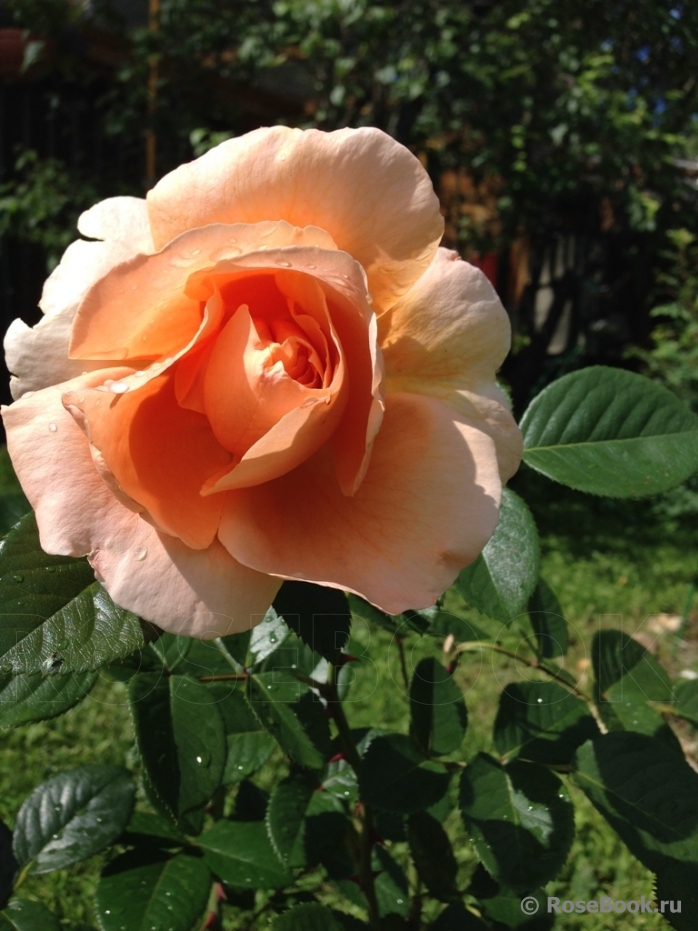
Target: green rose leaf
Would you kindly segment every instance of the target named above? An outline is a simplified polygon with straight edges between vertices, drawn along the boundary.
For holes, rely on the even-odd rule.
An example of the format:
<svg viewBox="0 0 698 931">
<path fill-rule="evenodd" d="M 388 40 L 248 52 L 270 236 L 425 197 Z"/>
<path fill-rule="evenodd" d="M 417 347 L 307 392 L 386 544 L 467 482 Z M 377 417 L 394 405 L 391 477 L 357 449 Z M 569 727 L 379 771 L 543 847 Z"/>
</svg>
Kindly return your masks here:
<svg viewBox="0 0 698 931">
<path fill-rule="evenodd" d="M 442 764 L 427 759 L 407 736 L 394 733 L 375 737 L 369 745 L 362 762 L 359 777 L 359 790 L 361 799 L 366 803 L 391 811 L 407 813 L 423 810 L 439 801 L 447 791 L 450 780 L 449 773 Z"/>
<path fill-rule="evenodd" d="M 130 774 L 123 768 L 112 766 L 87 765 L 58 775 L 38 786 L 22 805 L 17 816 L 14 834 L 14 854 L 21 868 L 32 862 L 32 873 L 43 873 L 62 868 L 91 856 L 104 848 L 121 834 L 131 814 L 134 798 L 134 785 Z"/>
<path fill-rule="evenodd" d="M 458 895 L 456 884 L 458 865 L 448 836 L 439 822 L 427 812 L 415 812 L 408 818 L 408 834 L 410 850 L 416 869 L 430 894 L 439 900 L 448 902 Z"/>
<path fill-rule="evenodd" d="M 351 614 L 346 595 L 338 590 L 298 581 L 285 581 L 277 594 L 273 604 L 275 610 L 297 634 L 312 649 L 331 662 L 336 662 L 349 637 L 351 622 Z"/>
<path fill-rule="evenodd" d="M 52 718 L 64 713 L 85 698 L 95 684 L 98 675 L 96 671 L 60 675 L 46 675 L 39 673 L 0 676 L 0 728 L 14 727 L 23 724 Z"/>
<path fill-rule="evenodd" d="M 3 568 L 0 583 L 0 671 L 26 673 L 82 672 L 98 668 L 142 648 L 144 640 L 139 618 L 116 606 L 96 580 L 87 560 L 45 555 L 40 546 L 34 513 L 23 517 L 0 543 L 0 562 Z"/>
<path fill-rule="evenodd" d="M 545 659 L 553 659 L 566 654 L 569 641 L 567 623 L 562 613 L 561 607 L 554 593 L 543 579 L 539 579 L 538 583 L 528 604 L 528 616 L 536 641 L 536 650 L 539 656 Z"/>
<path fill-rule="evenodd" d="M 345 926 L 339 918 L 327 907 L 319 903 L 308 902 L 295 906 L 279 915 L 273 921 L 271 927 L 273 931 L 345 931 Z"/>
<path fill-rule="evenodd" d="M 31 507 L 14 472 L 6 446 L 1 446 L 0 451 L 0 534 L 4 535 L 25 515 L 31 511 Z"/>
<path fill-rule="evenodd" d="M 505 624 L 524 612 L 538 581 L 540 562 L 540 550 L 537 530 L 529 509 L 520 497 L 508 489 L 504 489 L 499 520 L 494 534 L 476 560 L 459 574 L 455 587 L 468 603 L 483 613 Z"/>
<path fill-rule="evenodd" d="M 284 752 L 299 765 L 311 769 L 321 769 L 330 753 L 330 734 L 329 725 L 324 707 L 315 694 L 291 675 L 280 670 L 276 672 L 265 672 L 250 677 L 248 695 L 251 707 L 260 722 L 276 740 Z"/>
<path fill-rule="evenodd" d="M 673 751 L 658 739 L 640 733 L 616 732 L 604 735 L 584 744 L 577 752 L 574 764 L 574 779 L 636 857 L 650 869 L 660 873 L 667 865 L 667 858 L 698 864 L 698 775 L 692 770 L 679 751 Z"/>
<path fill-rule="evenodd" d="M 371 866 L 375 874 L 374 886 L 379 913 L 382 919 L 390 915 L 398 915 L 403 919 L 407 917 L 409 905 L 409 895 L 407 878 L 402 868 L 384 847 L 376 845 L 372 852 Z M 386 922 L 388 928 L 394 927 Z"/>
<path fill-rule="evenodd" d="M 553 480 L 584 492 L 615 497 L 639 497 L 665 491 L 683 482 L 698 469 L 698 418 L 668 389 L 646 378 L 620 369 L 595 366 L 561 377 L 534 398 L 520 422 L 524 438 L 524 462 Z"/>
<path fill-rule="evenodd" d="M 277 889 L 291 883 L 292 877 L 279 860 L 270 841 L 265 823 L 261 821 L 236 822 L 221 820 L 197 839 L 206 862 L 214 874 L 225 883 L 244 889 Z"/>
<path fill-rule="evenodd" d="M 276 650 L 290 634 L 290 630 L 283 617 L 278 616 L 273 607 L 270 607 L 263 620 L 253 628 L 250 634 L 249 649 L 252 659 L 252 665 L 257 665 Z"/>
<path fill-rule="evenodd" d="M 31 901 L 15 899 L 0 914 L 0 931 L 61 931 L 61 926 L 56 916 L 41 904 Z"/>
<path fill-rule="evenodd" d="M 569 852 L 574 834 L 574 813 L 565 787 L 553 773 L 537 764 L 515 761 L 505 766 L 481 752 L 462 773 L 460 787 L 460 806 L 464 824 L 478 856 L 487 870 L 497 881 L 515 891 L 527 891 L 545 883 L 557 875 Z"/>
<path fill-rule="evenodd" d="M 129 695 L 135 728 L 137 745 L 145 770 L 148 788 L 154 804 L 175 821 L 185 832 L 196 833 L 202 829 L 203 809 L 221 783 L 227 751 L 224 724 L 215 696 L 202 684 L 186 676 L 176 675 L 165 677 L 154 672 L 135 675 L 129 686 Z"/>
<path fill-rule="evenodd" d="M 288 867 L 302 867 L 307 863 L 304 846 L 304 833 L 307 810 L 315 789 L 304 777 L 292 775 L 278 784 L 272 792 L 267 812 L 266 819 L 269 836 L 279 858 Z"/>
<path fill-rule="evenodd" d="M 560 686 L 547 682 L 520 682 L 507 685 L 501 695 L 494 727 L 494 743 L 501 756 L 520 757 L 527 760 L 547 764 L 566 764 L 570 762 L 577 747 L 599 734 L 598 726 L 589 711 L 585 703 Z"/>
<path fill-rule="evenodd" d="M 698 913 L 698 863 L 682 863 L 668 858 L 666 863 L 657 874 L 655 898 L 657 902 L 665 901 L 663 916 L 676 931 L 695 931 L 695 917 Z M 672 911 L 671 904 L 675 910 L 680 901 L 680 911 Z"/>
<path fill-rule="evenodd" d="M 128 823 L 123 839 L 124 843 L 142 844 L 144 840 L 153 842 L 162 846 L 181 846 L 185 841 L 185 836 L 168 820 L 155 813 L 144 811 L 134 811 Z"/>
<path fill-rule="evenodd" d="M 676 684 L 674 691 L 676 702 L 675 709 L 686 719 L 698 726 L 698 679 L 693 680 L 683 681 Z"/>
<path fill-rule="evenodd" d="M 428 926 L 428 931 L 488 931 L 488 927 L 477 917 L 471 912 L 467 911 L 463 905 L 457 904 L 452 904 L 442 911 L 436 920 Z"/>
<path fill-rule="evenodd" d="M 674 733 L 658 712 L 651 707 L 648 702 L 674 703 L 677 699 L 670 680 L 664 669 L 637 641 L 618 630 L 603 630 L 597 633 L 592 644 L 592 660 L 596 677 L 599 713 L 612 731 L 621 729 L 636 731 L 660 738 L 680 753 L 680 745 Z"/>
<path fill-rule="evenodd" d="M 125 853 L 109 863 L 103 871 L 97 888 L 96 909 L 102 931 L 121 931 L 124 927 L 131 931 L 150 931 L 154 928 L 170 931 L 189 931 L 204 912 L 211 887 L 211 875 L 203 859 L 184 854 L 172 855 L 148 846 Z"/>
<path fill-rule="evenodd" d="M 410 712 L 411 716 L 410 735 L 426 756 L 452 753 L 461 745 L 467 726 L 467 711 L 461 691 L 451 674 L 434 658 L 421 659 L 413 673 L 410 685 Z"/>
<path fill-rule="evenodd" d="M 222 782 L 227 785 L 239 783 L 262 767 L 276 746 L 276 742 L 257 718 L 244 695 L 242 682 L 227 683 L 223 682 L 215 682 L 207 685 L 207 689 L 214 697 L 223 720 L 226 735 L 227 753 Z"/>
<path fill-rule="evenodd" d="M 537 902 L 537 909 L 533 902 L 527 903 L 528 911 L 522 909 L 522 894 L 500 886 L 487 872 L 482 864 L 478 864 L 471 878 L 471 882 L 466 892 L 477 900 L 477 907 L 490 927 L 498 929 L 505 928 L 510 931 L 549 931 L 555 924 L 555 914 L 547 914 L 547 896 L 543 890 L 527 890 L 526 898 Z"/>
</svg>

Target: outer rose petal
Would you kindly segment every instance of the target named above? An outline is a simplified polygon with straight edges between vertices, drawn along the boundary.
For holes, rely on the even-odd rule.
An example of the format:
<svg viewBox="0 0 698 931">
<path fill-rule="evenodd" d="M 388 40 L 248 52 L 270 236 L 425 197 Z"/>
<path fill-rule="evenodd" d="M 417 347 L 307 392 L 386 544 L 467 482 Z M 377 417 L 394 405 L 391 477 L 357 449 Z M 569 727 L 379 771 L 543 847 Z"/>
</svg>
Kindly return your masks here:
<svg viewBox="0 0 698 931">
<path fill-rule="evenodd" d="M 194 162 L 182 166 L 164 177 L 147 195 L 148 211 L 157 249 L 182 232 L 211 223 L 254 222 L 279 218 L 299 227 L 314 225 L 329 232 L 341 250 L 347 251 L 365 268 L 376 307 L 386 308 L 407 291 L 428 266 L 443 233 L 443 221 L 431 182 L 416 156 L 376 128 L 346 129 L 326 134 L 316 130 L 303 131 L 279 126 L 257 130 L 219 145 Z"/>
<path fill-rule="evenodd" d="M 81 214 L 78 220 L 78 229 L 81 234 L 92 239 L 124 242 L 129 244 L 135 252 L 145 252 L 155 252 L 145 199 L 126 196 L 120 196 L 103 200 Z"/>
<path fill-rule="evenodd" d="M 510 321 L 496 293 L 483 273 L 460 259 L 456 252 L 440 248 L 432 264 L 415 286 L 387 313 L 378 319 L 379 337 L 384 355 L 388 392 L 407 392 L 428 395 L 442 400 L 486 431 L 495 441 L 502 480 L 507 481 L 518 469 L 522 453 L 522 436 L 508 408 L 506 396 L 495 384 L 495 372 L 507 354 L 510 344 Z"/>
<path fill-rule="evenodd" d="M 68 247 L 59 265 L 45 283 L 40 304 L 45 315 L 35 327 L 29 328 L 20 318 L 13 321 L 6 334 L 4 343 L 8 368 L 14 375 L 10 384 L 13 397 L 18 398 L 28 391 L 34 391 L 75 377 L 84 371 L 105 367 L 104 362 L 72 361 L 68 356 L 72 324 L 80 303 L 91 286 L 114 267 L 132 256 L 133 250 L 126 244 L 76 241 Z"/>
<path fill-rule="evenodd" d="M 493 377 L 509 351 L 511 338 L 509 318 L 494 289 L 482 271 L 462 260 L 455 251 L 439 248 L 433 262 L 409 292 L 387 313 L 379 317 L 379 337 L 388 376 L 408 376 L 414 381 L 422 378 L 425 382 L 456 379 L 472 384 Z"/>
<path fill-rule="evenodd" d="M 384 423 L 376 439 L 372 459 L 363 483 L 353 497 L 344 497 L 334 483 L 330 458 L 324 449 L 294 471 L 267 485 L 233 493 L 222 518 L 219 537 L 229 552 L 246 565 L 285 578 L 296 578 L 354 591 L 390 613 L 431 605 L 455 578 L 462 567 L 475 559 L 495 529 L 502 492 L 493 440 L 447 406 L 433 399 L 414 395 L 388 395 Z"/>
<path fill-rule="evenodd" d="M 216 541 L 208 549 L 193 551 L 177 540 L 160 533 L 133 512 L 121 506 L 94 469 L 87 440 L 62 405 L 63 391 L 87 389 L 110 373 L 102 372 L 77 378 L 66 384 L 47 388 L 2 410 L 12 460 L 25 492 L 36 511 L 42 548 L 49 553 L 77 556 L 88 554 L 111 596 L 120 605 L 173 632 L 200 637 L 216 636 L 245 629 L 262 618 L 278 589 L 279 581 L 244 567 L 227 554 Z"/>
<path fill-rule="evenodd" d="M 193 411 L 181 409 L 176 403 L 173 376 L 166 374 L 149 381 L 142 388 L 116 396 L 107 390 L 80 389 L 63 393 L 63 403 L 87 433 L 90 443 L 97 451 L 122 492 L 145 509 L 160 530 L 176 536 L 192 549 L 206 549 L 215 538 L 221 512 L 225 502 L 225 494 L 201 498 L 200 489 L 209 476 L 229 465 L 232 456 L 217 443 L 206 417 Z"/>
</svg>

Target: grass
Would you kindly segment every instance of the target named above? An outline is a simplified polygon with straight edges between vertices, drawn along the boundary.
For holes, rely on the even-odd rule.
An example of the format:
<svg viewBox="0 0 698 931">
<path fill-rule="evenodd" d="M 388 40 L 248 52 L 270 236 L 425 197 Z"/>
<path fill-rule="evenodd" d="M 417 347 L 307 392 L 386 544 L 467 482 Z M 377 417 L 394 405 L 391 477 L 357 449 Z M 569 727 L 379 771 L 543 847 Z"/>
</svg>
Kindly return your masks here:
<svg viewBox="0 0 698 931">
<path fill-rule="evenodd" d="M 513 486 L 530 502 L 542 536 L 542 574 L 557 594 L 570 627 L 571 645 L 565 667 L 583 680 L 589 676 L 589 649 L 594 632 L 600 627 L 618 627 L 644 638 L 674 676 L 688 668 L 698 672 L 698 614 L 692 612 L 684 640 L 676 651 L 672 635 L 651 633 L 648 617 L 680 614 L 698 557 L 696 531 L 679 520 L 659 522 L 646 505 L 594 500 L 550 485 L 523 471 Z M 60 718 L 0 733 L 0 817 L 11 827 L 21 802 L 39 782 L 64 769 L 91 762 L 117 763 L 137 770 L 124 685 L 103 679 L 86 701 Z M 546 893 L 564 899 L 598 899 L 601 895 L 627 900 L 653 896 L 652 875 L 632 856 L 578 789 L 570 787 L 576 809 L 576 836 L 571 854 L 559 877 L 546 887 Z M 389 634 L 359 621 L 354 628 L 350 650 L 363 657 L 345 709 L 353 727 L 407 728 L 408 705 L 397 644 Z M 466 655 L 456 673 L 469 709 L 469 728 L 463 750 L 466 758 L 479 750 L 493 751 L 491 735 L 500 690 L 507 682 L 521 678 L 522 671 L 511 658 L 486 653 Z M 80 921 L 94 924 L 91 904 L 103 857 L 96 857 L 70 870 L 26 878 L 21 895 L 41 901 L 58 915 L 65 929 Z M 631 925 L 635 931 L 665 931 L 669 927 L 659 915 L 560 915 L 555 926 L 570 931 L 610 931 Z M 460 867 L 460 880 L 465 886 L 476 862 L 456 813 L 447 819 Z M 426 654 L 442 655 L 440 642 L 411 635 L 406 642 L 408 666 Z M 256 781 L 268 789 L 275 780 L 269 769 Z M 393 844 L 397 859 L 406 857 L 405 844 Z M 690 752 L 692 738 L 688 730 L 680 735 Z M 279 755 L 275 756 L 277 772 L 285 766 Z M 231 914 L 227 928 L 238 928 Z"/>
</svg>

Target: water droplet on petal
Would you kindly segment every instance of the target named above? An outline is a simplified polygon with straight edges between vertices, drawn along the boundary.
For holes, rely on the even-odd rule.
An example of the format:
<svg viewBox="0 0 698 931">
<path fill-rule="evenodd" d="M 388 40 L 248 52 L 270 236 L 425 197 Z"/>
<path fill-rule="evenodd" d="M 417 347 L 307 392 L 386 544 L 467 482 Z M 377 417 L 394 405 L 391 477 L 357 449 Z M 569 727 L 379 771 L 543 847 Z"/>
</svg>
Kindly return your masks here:
<svg viewBox="0 0 698 931">
<path fill-rule="evenodd" d="M 309 269 L 316 269 L 317 266 L 314 264 L 308 264 L 306 267 Z"/>
<path fill-rule="evenodd" d="M 234 237 L 230 237 L 228 240 L 228 242 L 233 243 L 237 243 L 238 240 Z"/>
<path fill-rule="evenodd" d="M 291 263 L 288 262 L 284 260 L 277 260 L 276 263 L 279 266 L 289 268 L 291 267 Z"/>
<path fill-rule="evenodd" d="M 116 381 L 109 385 L 109 390 L 113 393 L 118 395 L 126 393 L 129 389 L 129 385 L 124 382 Z"/>
<path fill-rule="evenodd" d="M 50 424 L 49 422 L 48 428 L 50 432 L 55 433 L 57 430 L 57 426 L 55 423 L 51 422 Z"/>
<path fill-rule="evenodd" d="M 148 553 L 147 548 L 143 547 L 139 547 L 134 554 L 135 559 L 142 562 L 146 558 Z"/>
</svg>

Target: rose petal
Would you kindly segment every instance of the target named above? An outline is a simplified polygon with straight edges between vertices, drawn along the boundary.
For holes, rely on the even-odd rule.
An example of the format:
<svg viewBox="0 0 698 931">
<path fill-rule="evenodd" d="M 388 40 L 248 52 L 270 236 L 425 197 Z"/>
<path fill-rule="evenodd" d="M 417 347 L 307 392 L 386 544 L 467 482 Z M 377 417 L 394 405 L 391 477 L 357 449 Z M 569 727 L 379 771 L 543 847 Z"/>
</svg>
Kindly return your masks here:
<svg viewBox="0 0 698 931">
<path fill-rule="evenodd" d="M 507 354 L 510 344 L 510 325 L 508 316 L 492 286 L 482 272 L 460 259 L 455 252 L 440 248 L 431 266 L 413 288 L 378 323 L 387 376 L 386 387 L 389 392 L 404 392 L 428 395 L 445 402 L 486 431 L 495 441 L 502 479 L 506 481 L 517 471 L 522 453 L 522 436 L 510 412 L 506 395 L 495 385 L 495 372 Z"/>
<path fill-rule="evenodd" d="M 86 430 L 90 444 L 95 448 L 120 489 L 146 510 L 158 529 L 175 536 L 194 549 L 205 549 L 214 540 L 225 499 L 225 494 L 202 498 L 199 491 L 207 478 L 229 464 L 232 457 L 216 440 L 205 417 L 195 412 L 181 409 L 176 401 L 172 373 L 151 380 L 140 389 L 116 395 L 107 390 L 94 389 L 71 391 L 64 394 L 63 403 Z"/>
<path fill-rule="evenodd" d="M 433 604 L 465 565 L 475 559 L 493 532 L 497 521 L 501 487 L 493 441 L 483 432 L 438 400 L 414 395 L 388 395 L 385 420 L 375 442 L 372 458 L 364 482 L 353 497 L 345 497 L 334 482 L 330 458 L 325 449 L 294 471 L 266 485 L 232 493 L 220 523 L 219 537 L 229 552 L 243 564 L 280 577 L 301 579 L 353 591 L 392 614 Z"/>
<path fill-rule="evenodd" d="M 390 311 L 379 318 L 379 339 L 388 376 L 409 376 L 414 384 L 420 378 L 427 383 L 455 379 L 474 384 L 488 378 L 494 381 L 494 375 L 509 351 L 511 338 L 509 318 L 494 289 L 482 271 L 464 261 L 453 251 L 440 247 L 433 262 L 413 287 Z"/>
<path fill-rule="evenodd" d="M 193 272 L 252 251 L 298 244 L 333 249 L 335 245 L 328 235 L 317 229 L 298 230 L 286 223 L 275 223 L 215 225 L 185 232 L 155 255 L 139 255 L 113 269 L 87 292 L 81 304 L 74 323 L 70 354 L 72 359 L 150 359 L 173 354 L 192 339 L 201 322 L 200 300 L 185 293 L 186 283 Z"/>
<path fill-rule="evenodd" d="M 158 532 L 141 518 L 123 510 L 123 522 L 117 525 L 113 519 L 108 540 L 92 552 L 90 561 L 103 584 L 117 604 L 175 634 L 207 639 L 249 630 L 263 619 L 281 584 L 280 580 L 251 570 L 234 560 L 217 540 L 204 550 L 192 550 L 179 540 Z"/>
<path fill-rule="evenodd" d="M 200 158 L 166 175 L 147 195 L 148 209 L 155 242 L 158 248 L 186 230 L 214 223 L 247 222 L 282 219 L 298 227 L 316 226 L 328 232 L 341 250 L 348 252 L 365 268 L 375 306 L 386 309 L 416 281 L 429 264 L 443 233 L 443 221 L 431 181 L 417 158 L 385 133 L 373 128 L 345 129 L 327 134 L 316 130 L 301 131 L 279 126 L 258 130 L 219 145 Z"/>
<path fill-rule="evenodd" d="M 325 294 L 331 319 L 344 353 L 349 376 L 349 392 L 344 416 L 331 441 L 337 477 L 344 493 L 352 495 L 360 484 L 369 461 L 372 443 L 381 423 L 383 408 L 383 360 L 377 345 L 375 315 L 368 304 L 362 270 L 346 253 L 310 247 L 291 247 L 283 249 L 252 253 L 234 259 L 219 262 L 211 269 L 192 274 L 187 283 L 187 294 L 198 301 L 206 300 L 215 287 L 222 287 L 225 276 L 235 276 L 233 293 L 226 285 L 227 302 L 233 306 L 248 302 L 253 316 L 266 301 L 271 304 L 279 298 L 260 289 L 264 301 L 255 302 L 255 294 L 260 286 L 255 280 L 252 291 L 247 277 L 255 269 L 263 269 L 267 274 L 270 267 L 278 266 L 291 270 L 283 273 L 277 268 L 274 281 L 283 290 L 285 281 L 300 271 L 315 279 Z M 197 355 L 197 362 L 185 363 L 177 394 L 181 403 L 203 411 L 203 396 L 196 384 L 196 370 L 201 364 L 201 356 Z"/>
<path fill-rule="evenodd" d="M 107 373 L 94 373 L 42 391 L 2 409 L 12 460 L 25 492 L 36 511 L 42 548 L 48 553 L 77 556 L 88 554 L 113 599 L 120 605 L 174 633 L 200 637 L 222 635 L 245 628 L 261 619 L 279 587 L 280 581 L 241 566 L 216 541 L 205 550 L 192 550 L 176 539 L 157 532 L 149 523 L 120 505 L 94 469 L 87 440 L 63 406 L 61 396 L 64 390 L 87 389 Z"/>
<path fill-rule="evenodd" d="M 123 242 L 129 244 L 135 252 L 151 253 L 155 251 L 145 199 L 126 196 L 106 198 L 81 214 L 78 220 L 78 229 L 81 234 L 92 239 Z"/>
<path fill-rule="evenodd" d="M 279 362 L 270 368 L 266 363 L 269 352 L 257 330 L 264 322 L 255 323 L 245 304 L 237 310 L 218 338 L 206 364 L 203 396 L 206 413 L 215 435 L 222 445 L 240 457 L 234 468 L 213 476 L 201 490 L 206 493 L 258 484 L 278 477 L 298 465 L 328 441 L 345 411 L 348 393 L 343 353 L 329 315 L 324 293 L 318 282 L 311 277 L 293 272 L 273 276 L 285 287 L 288 304 L 287 314 L 304 325 L 323 352 L 323 380 L 330 379 L 326 387 L 310 388 L 288 376 Z M 301 328 L 282 320 L 268 320 L 270 330 L 281 331 L 289 327 Z"/>
<path fill-rule="evenodd" d="M 6 334 L 4 343 L 8 368 L 13 375 L 10 384 L 12 395 L 16 400 L 28 391 L 33 391 L 74 378 L 83 372 L 104 368 L 105 362 L 73 361 L 68 358 L 71 328 L 80 302 L 93 283 L 117 265 L 133 255 L 132 249 L 125 244 L 76 241 L 68 247 L 60 263 L 45 283 L 40 304 L 45 316 L 32 329 L 19 318 L 12 322 Z"/>
</svg>

